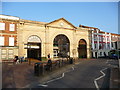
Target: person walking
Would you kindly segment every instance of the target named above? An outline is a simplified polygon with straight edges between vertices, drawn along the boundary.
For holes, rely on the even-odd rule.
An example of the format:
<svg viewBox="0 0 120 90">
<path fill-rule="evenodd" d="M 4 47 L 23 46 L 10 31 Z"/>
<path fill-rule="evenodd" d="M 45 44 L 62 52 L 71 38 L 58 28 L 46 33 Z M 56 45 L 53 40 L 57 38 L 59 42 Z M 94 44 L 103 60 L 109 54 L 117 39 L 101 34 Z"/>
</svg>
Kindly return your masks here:
<svg viewBox="0 0 120 90">
<path fill-rule="evenodd" d="M 19 64 L 19 61 L 18 56 L 15 56 L 15 63 L 18 64 Z"/>
<path fill-rule="evenodd" d="M 46 56 L 48 56 L 48 59 L 50 59 L 50 53 Z"/>
</svg>

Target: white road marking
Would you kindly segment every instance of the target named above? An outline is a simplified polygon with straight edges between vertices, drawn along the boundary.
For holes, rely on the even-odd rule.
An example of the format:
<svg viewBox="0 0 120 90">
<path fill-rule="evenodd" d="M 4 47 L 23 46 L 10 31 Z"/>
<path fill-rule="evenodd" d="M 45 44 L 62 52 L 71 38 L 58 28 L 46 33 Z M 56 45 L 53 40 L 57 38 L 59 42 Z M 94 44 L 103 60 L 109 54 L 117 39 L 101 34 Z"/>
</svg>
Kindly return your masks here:
<svg viewBox="0 0 120 90">
<path fill-rule="evenodd" d="M 77 65 L 81 63 L 82 62 L 79 62 L 75 63 L 75 65 Z"/>
<path fill-rule="evenodd" d="M 74 67 L 72 67 L 72 70 L 67 71 L 63 73 L 62 72 L 62 76 L 55 79 L 53 79 L 43 83 L 44 84 L 40 84 L 40 85 L 44 85 L 43 86 L 48 83 L 58 80 L 64 77 L 65 75 L 65 73 L 69 72 L 74 70 Z M 46 88 L 48 86 L 47 84 Z"/>
<path fill-rule="evenodd" d="M 50 80 L 44 83 L 47 83 L 45 84 L 52 82 L 60 79 L 64 77 L 64 72 L 61 77 L 54 79 Z"/>
<path fill-rule="evenodd" d="M 47 87 L 48 85 L 39 84 L 38 86 Z"/>
<path fill-rule="evenodd" d="M 74 70 L 74 67 L 72 67 L 72 70 L 67 71 L 63 73 L 62 72 L 62 76 L 58 78 L 54 79 L 48 81 L 43 83 L 44 84 L 38 84 L 38 86 L 47 87 L 49 86 L 47 85 L 46 84 L 60 79 L 64 77 L 65 75 L 65 73 L 69 72 Z M 30 84 L 29 84 L 24 87 L 21 88 L 26 88 L 30 86 Z M 73 66 L 74 66 L 74 65 L 73 64 Z"/>
<path fill-rule="evenodd" d="M 103 75 L 99 77 L 94 80 L 94 83 L 97 89 L 98 90 L 100 90 L 99 85 L 98 87 L 97 80 L 98 80 L 104 77 L 106 75 L 104 74 L 106 73 L 102 72 L 108 68 L 105 68 L 99 71 L 103 74 Z"/>
</svg>

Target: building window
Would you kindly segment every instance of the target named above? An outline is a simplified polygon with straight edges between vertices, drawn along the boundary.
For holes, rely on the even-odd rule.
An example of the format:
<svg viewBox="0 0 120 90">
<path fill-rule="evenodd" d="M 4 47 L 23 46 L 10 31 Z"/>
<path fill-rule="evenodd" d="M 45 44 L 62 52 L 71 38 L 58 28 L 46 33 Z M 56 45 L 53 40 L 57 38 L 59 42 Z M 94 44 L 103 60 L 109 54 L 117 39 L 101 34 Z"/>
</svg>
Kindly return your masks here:
<svg viewBox="0 0 120 90">
<path fill-rule="evenodd" d="M 103 42 L 107 41 L 106 40 L 105 36 L 104 38 L 103 36 Z"/>
<path fill-rule="evenodd" d="M 97 41 L 97 37 L 98 36 L 94 35 L 94 41 Z"/>
<path fill-rule="evenodd" d="M 5 30 L 5 23 L 0 23 L 0 30 Z"/>
<path fill-rule="evenodd" d="M 113 41 L 111 44 L 112 48 L 113 46 Z"/>
<path fill-rule="evenodd" d="M 107 37 L 107 42 L 109 42 L 109 37 Z"/>
<path fill-rule="evenodd" d="M 4 37 L 0 36 L 0 46 L 4 46 Z"/>
<path fill-rule="evenodd" d="M 102 49 L 102 44 L 99 44 L 99 49 Z"/>
<path fill-rule="evenodd" d="M 99 39 L 99 41 L 102 41 L 102 36 L 100 36 Z"/>
<path fill-rule="evenodd" d="M 15 24 L 10 24 L 10 31 L 15 31 Z"/>
<path fill-rule="evenodd" d="M 103 42 L 102 49 L 106 49 L 106 44 L 104 43 Z"/>
<path fill-rule="evenodd" d="M 54 57 L 58 57 L 58 49 L 54 49 L 53 51 L 54 55 Z"/>
<path fill-rule="evenodd" d="M 97 48 L 96 44 L 94 44 L 95 46 L 95 50 Z"/>
<path fill-rule="evenodd" d="M 110 44 L 107 44 L 107 48 L 110 49 Z"/>
<path fill-rule="evenodd" d="M 9 46 L 14 46 L 14 37 L 9 37 Z"/>
</svg>

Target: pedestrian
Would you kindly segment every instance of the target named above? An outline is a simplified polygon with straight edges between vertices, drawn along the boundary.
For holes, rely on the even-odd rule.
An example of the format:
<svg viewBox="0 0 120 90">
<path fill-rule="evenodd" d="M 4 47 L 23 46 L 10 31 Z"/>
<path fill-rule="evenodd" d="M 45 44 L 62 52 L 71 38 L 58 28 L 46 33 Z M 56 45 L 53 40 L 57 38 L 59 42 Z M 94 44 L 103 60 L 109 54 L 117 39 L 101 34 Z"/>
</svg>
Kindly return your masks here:
<svg viewBox="0 0 120 90">
<path fill-rule="evenodd" d="M 18 56 L 16 54 L 15 59 L 15 63 L 18 64 L 19 62 Z"/>
<path fill-rule="evenodd" d="M 50 53 L 46 56 L 48 56 L 48 59 L 50 59 Z"/>
</svg>

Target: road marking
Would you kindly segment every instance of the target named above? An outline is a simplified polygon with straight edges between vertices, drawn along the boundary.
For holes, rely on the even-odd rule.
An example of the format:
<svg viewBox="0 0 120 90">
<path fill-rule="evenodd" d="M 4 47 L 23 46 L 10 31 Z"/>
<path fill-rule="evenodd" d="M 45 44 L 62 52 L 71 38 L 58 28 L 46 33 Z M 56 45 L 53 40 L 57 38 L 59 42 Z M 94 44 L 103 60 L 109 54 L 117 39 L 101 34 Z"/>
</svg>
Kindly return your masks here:
<svg viewBox="0 0 120 90">
<path fill-rule="evenodd" d="M 64 77 L 64 72 L 61 77 L 54 79 L 50 80 L 46 82 L 45 83 L 45 84 L 58 80 Z"/>
<path fill-rule="evenodd" d="M 103 75 L 99 77 L 94 80 L 94 83 L 97 89 L 98 90 L 100 90 L 99 85 L 98 87 L 97 80 L 98 80 L 104 77 L 106 75 L 104 74 L 106 73 L 102 72 L 108 68 L 105 68 L 99 71 L 103 74 Z"/>
<path fill-rule="evenodd" d="M 75 63 L 75 65 L 77 65 L 81 63 L 82 62 L 79 62 Z"/>
<path fill-rule="evenodd" d="M 47 87 L 49 86 L 47 85 L 46 84 L 60 79 L 64 77 L 65 75 L 65 73 L 69 72 L 74 70 L 74 67 L 72 67 L 72 70 L 67 71 L 63 73 L 62 72 L 62 76 L 58 78 L 54 79 L 48 81 L 43 83 L 44 84 L 38 84 L 38 86 Z M 26 88 L 30 86 L 30 84 L 29 84 L 24 87 L 21 88 Z M 73 64 L 73 66 L 74 66 L 74 65 Z"/>
<path fill-rule="evenodd" d="M 46 85 L 45 84 L 55 81 L 60 79 L 64 77 L 65 75 L 65 73 L 69 72 L 74 70 L 74 67 L 72 67 L 72 70 L 66 71 L 67 72 L 62 73 L 62 76 L 55 79 L 53 79 L 43 83 L 43 84 L 39 84 L 39 85 L 44 87 L 44 85 L 45 85 L 45 87 L 49 86 L 47 85 Z"/>
<path fill-rule="evenodd" d="M 38 86 L 47 87 L 48 85 L 39 84 Z"/>
</svg>

